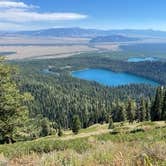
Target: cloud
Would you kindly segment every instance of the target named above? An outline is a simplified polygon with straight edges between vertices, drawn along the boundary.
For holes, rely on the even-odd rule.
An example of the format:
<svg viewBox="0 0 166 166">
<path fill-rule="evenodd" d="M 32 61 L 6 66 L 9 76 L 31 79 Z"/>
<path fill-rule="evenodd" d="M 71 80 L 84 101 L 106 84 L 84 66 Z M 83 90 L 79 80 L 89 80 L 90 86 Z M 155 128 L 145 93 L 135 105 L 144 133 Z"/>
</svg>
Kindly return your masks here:
<svg viewBox="0 0 166 166">
<path fill-rule="evenodd" d="M 2 0 L 2 1 L 0 0 L 0 22 L 5 22 L 9 24 L 14 23 L 14 24 L 18 24 L 30 22 L 33 24 L 41 22 L 48 22 L 63 21 L 78 20 L 87 18 L 88 16 L 84 14 L 68 12 L 38 12 L 38 9 L 39 7 L 33 5 L 29 5 L 25 3 L 20 1 Z"/>
<path fill-rule="evenodd" d="M 44 21 L 56 21 L 73 20 L 84 19 L 88 16 L 84 15 L 75 13 L 43 13 L 33 12 L 18 10 L 6 10 L 2 12 L 0 12 L 0 20 L 6 21 L 17 22 L 25 22 Z"/>
<path fill-rule="evenodd" d="M 8 1 L 3 0 L 1 1 L 0 2 L 0 8 L 31 8 L 35 6 L 32 5 L 28 5 L 23 2 Z"/>
</svg>

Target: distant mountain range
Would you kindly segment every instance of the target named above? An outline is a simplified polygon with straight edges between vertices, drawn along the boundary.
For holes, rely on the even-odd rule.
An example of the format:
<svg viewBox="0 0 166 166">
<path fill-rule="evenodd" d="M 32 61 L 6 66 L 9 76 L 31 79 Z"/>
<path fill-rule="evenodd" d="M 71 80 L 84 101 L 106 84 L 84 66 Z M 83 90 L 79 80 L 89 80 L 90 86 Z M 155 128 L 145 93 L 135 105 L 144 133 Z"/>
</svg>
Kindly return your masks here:
<svg viewBox="0 0 166 166">
<path fill-rule="evenodd" d="M 161 38 L 161 37 L 165 38 L 166 36 L 166 32 L 164 31 L 145 30 L 126 30 L 128 29 L 120 30 L 104 30 L 92 29 L 74 28 L 54 28 L 50 29 L 38 30 L 31 31 L 27 31 L 9 32 L 0 32 L 0 36 L 15 36 L 19 35 L 32 36 L 41 36 L 46 37 L 44 36 L 59 37 L 91 37 L 104 36 L 119 35 L 131 37 L 157 37 Z"/>
<path fill-rule="evenodd" d="M 140 40 L 140 38 L 128 37 L 120 35 L 112 35 L 110 36 L 99 36 L 91 39 L 90 42 L 91 43 L 95 43 L 110 42 L 124 42 L 135 41 Z"/>
<path fill-rule="evenodd" d="M 2 32 L 1 35 L 11 36 L 15 35 L 19 35 L 34 36 L 43 36 L 60 37 L 94 37 L 100 35 L 104 35 L 113 34 L 109 31 L 99 30 L 94 29 L 90 29 L 74 28 L 54 28 L 50 29 L 39 30 L 31 31 L 26 31 L 10 32 Z"/>
</svg>

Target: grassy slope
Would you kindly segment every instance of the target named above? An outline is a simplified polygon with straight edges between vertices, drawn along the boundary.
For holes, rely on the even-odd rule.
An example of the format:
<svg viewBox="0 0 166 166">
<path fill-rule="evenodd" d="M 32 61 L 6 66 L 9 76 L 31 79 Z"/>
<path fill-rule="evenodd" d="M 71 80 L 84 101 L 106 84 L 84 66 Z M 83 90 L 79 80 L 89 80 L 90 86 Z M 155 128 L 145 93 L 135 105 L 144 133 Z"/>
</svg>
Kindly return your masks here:
<svg viewBox="0 0 166 166">
<path fill-rule="evenodd" d="M 156 123 L 148 122 L 143 123 L 136 123 L 131 125 L 127 123 L 123 124 L 117 123 L 113 133 L 110 135 L 107 124 L 101 125 L 94 125 L 87 129 L 82 129 L 79 134 L 75 136 L 69 131 L 65 131 L 63 136 L 60 139 L 56 136 L 51 136 L 43 138 L 38 139 L 33 141 L 21 142 L 11 145 L 0 145 L 0 154 L 1 152 L 0 160 L 7 161 L 12 165 L 94 165 L 109 165 L 113 164 L 122 165 L 120 164 L 130 165 L 138 163 L 137 165 L 148 164 L 148 163 L 162 165 L 166 164 L 166 144 L 166 126 L 164 122 L 154 122 Z M 144 130 L 140 131 L 135 130 L 140 129 L 140 128 Z M 132 130 L 135 133 L 131 133 Z"/>
</svg>

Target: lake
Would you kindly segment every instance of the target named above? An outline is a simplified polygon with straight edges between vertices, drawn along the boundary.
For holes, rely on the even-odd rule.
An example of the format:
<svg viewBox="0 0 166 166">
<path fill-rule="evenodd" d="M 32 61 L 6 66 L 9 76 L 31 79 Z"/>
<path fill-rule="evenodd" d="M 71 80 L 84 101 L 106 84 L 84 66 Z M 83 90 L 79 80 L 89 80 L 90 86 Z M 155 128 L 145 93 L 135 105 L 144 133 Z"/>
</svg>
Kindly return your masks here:
<svg viewBox="0 0 166 166">
<path fill-rule="evenodd" d="M 110 71 L 112 70 L 100 69 L 86 69 L 84 70 L 74 71 L 71 73 L 73 77 L 90 81 L 95 81 L 101 84 L 108 86 L 117 86 L 131 84 L 142 84 L 140 83 L 149 84 L 155 86 L 160 85 L 157 82 L 147 79 L 143 77 L 138 76 L 131 74 L 121 72 L 121 73 Z"/>
<path fill-rule="evenodd" d="M 149 61 L 153 62 L 154 61 L 158 61 L 158 58 L 152 57 L 147 57 L 143 58 L 137 57 L 132 57 L 134 58 L 130 58 L 126 61 L 131 62 L 138 62 Z"/>
</svg>

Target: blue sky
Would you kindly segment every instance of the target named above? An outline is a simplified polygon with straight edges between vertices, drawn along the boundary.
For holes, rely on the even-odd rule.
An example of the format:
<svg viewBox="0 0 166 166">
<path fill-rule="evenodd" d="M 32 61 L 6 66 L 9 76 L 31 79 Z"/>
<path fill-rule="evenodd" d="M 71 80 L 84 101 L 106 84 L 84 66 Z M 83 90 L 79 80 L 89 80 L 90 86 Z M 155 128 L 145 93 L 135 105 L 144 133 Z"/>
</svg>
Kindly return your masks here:
<svg viewBox="0 0 166 166">
<path fill-rule="evenodd" d="M 80 27 L 87 28 L 110 29 L 147 29 L 166 30 L 166 0 L 0 0 L 0 30 L 23 30 L 40 29 L 56 27 Z"/>
</svg>

